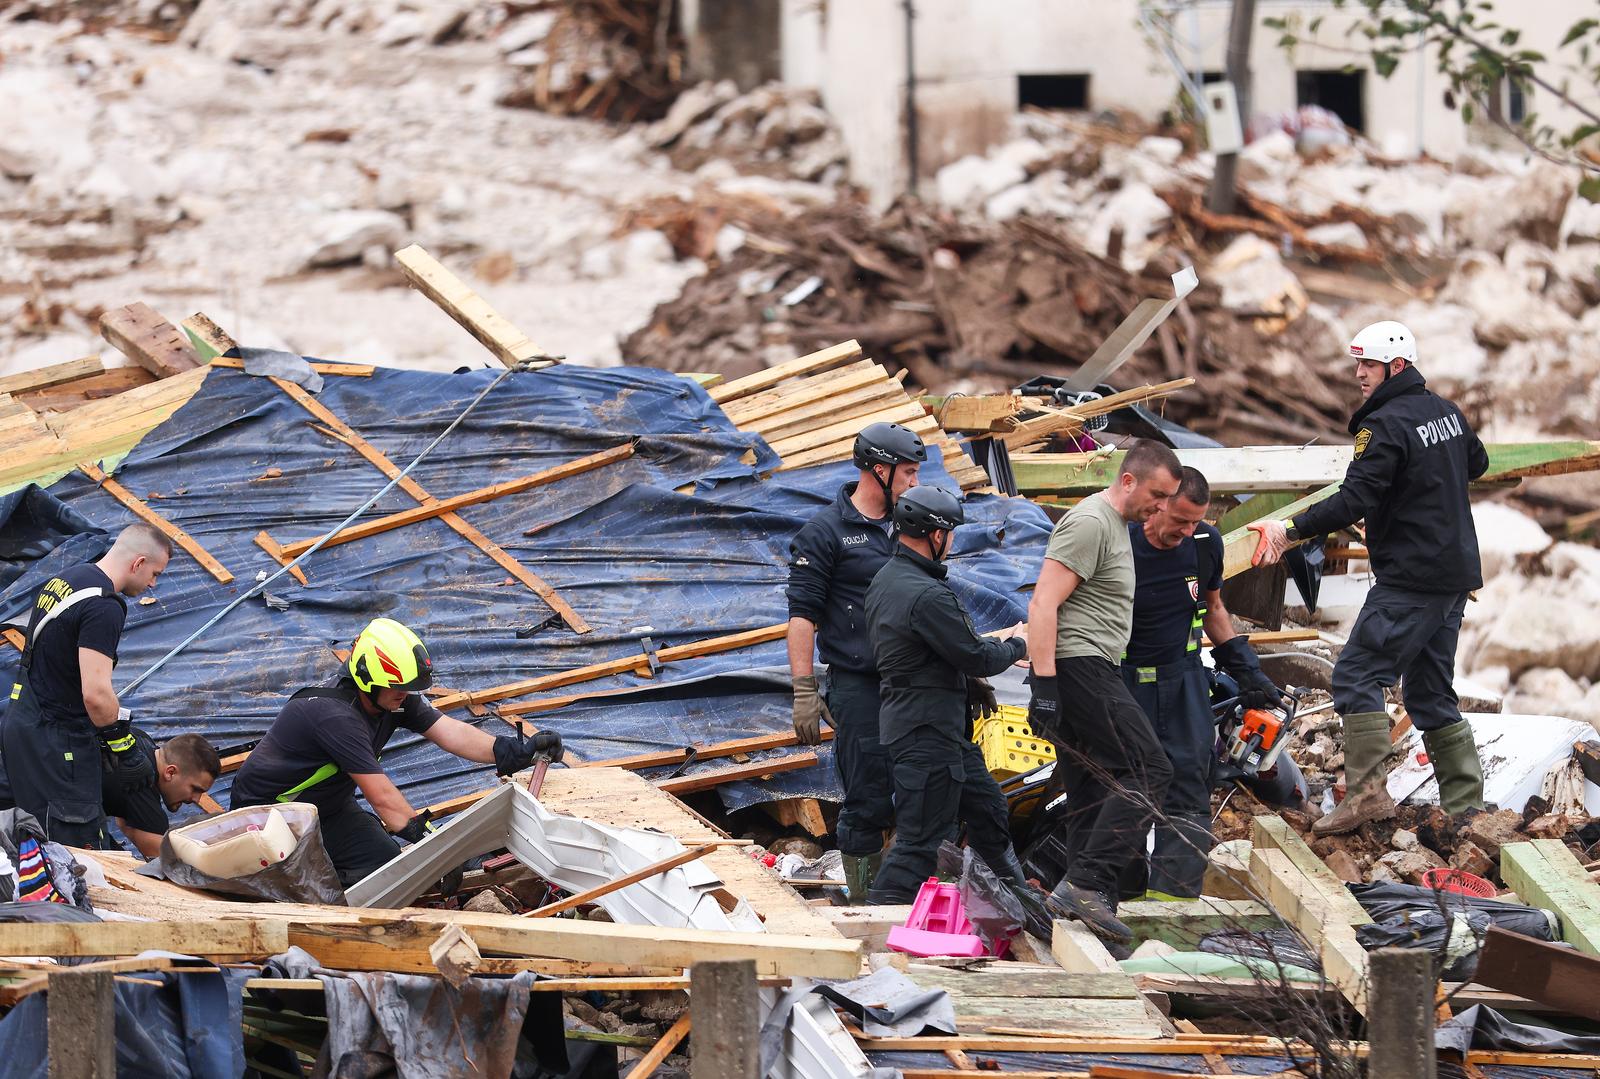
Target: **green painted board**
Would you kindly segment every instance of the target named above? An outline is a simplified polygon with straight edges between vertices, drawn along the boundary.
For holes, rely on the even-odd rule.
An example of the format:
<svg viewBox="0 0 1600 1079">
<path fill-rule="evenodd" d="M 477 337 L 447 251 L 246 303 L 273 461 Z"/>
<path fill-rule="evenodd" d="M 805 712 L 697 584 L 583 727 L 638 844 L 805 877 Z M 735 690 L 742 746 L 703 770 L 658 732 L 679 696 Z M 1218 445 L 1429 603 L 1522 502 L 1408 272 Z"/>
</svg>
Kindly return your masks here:
<svg viewBox="0 0 1600 1079">
<path fill-rule="evenodd" d="M 1600 886 L 1592 881 L 1575 855 L 1558 840 L 1535 840 L 1529 842 L 1509 844 L 1501 848 L 1500 876 L 1524 903 L 1554 911 L 1560 917 L 1563 940 L 1589 955 L 1600 956 Z"/>
<path fill-rule="evenodd" d="M 1195 949 L 1203 937 L 1211 933 L 1230 930 L 1258 931 L 1283 927 L 1282 919 L 1262 903 L 1242 900 L 1200 899 L 1186 902 L 1152 901 L 1132 901 L 1118 904 L 1118 917 L 1134 932 L 1135 946 L 1147 940 L 1158 940 L 1183 950 Z"/>
<path fill-rule="evenodd" d="M 1252 843 L 1255 847 L 1279 850 L 1317 889 L 1327 901 L 1329 913 L 1340 924 L 1355 926 L 1370 923 L 1373 919 L 1350 893 L 1346 886 L 1309 847 L 1294 829 L 1280 817 L 1261 815 L 1252 819 Z"/>
</svg>

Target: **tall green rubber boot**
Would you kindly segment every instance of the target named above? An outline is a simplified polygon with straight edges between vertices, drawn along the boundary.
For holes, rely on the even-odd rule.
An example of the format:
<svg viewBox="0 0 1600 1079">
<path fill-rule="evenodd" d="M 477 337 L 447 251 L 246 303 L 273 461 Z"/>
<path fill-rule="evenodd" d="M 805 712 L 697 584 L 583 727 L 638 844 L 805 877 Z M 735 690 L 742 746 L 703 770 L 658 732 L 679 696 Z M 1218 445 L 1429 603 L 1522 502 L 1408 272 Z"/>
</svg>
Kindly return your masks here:
<svg viewBox="0 0 1600 1079">
<path fill-rule="evenodd" d="M 883 856 L 881 852 L 862 856 L 842 855 L 842 863 L 845 877 L 846 893 L 850 905 L 861 905 L 866 903 L 868 893 L 881 866 Z"/>
<path fill-rule="evenodd" d="M 1481 764 L 1471 726 L 1463 720 L 1437 730 L 1422 732 L 1422 737 L 1438 783 L 1442 809 L 1453 815 L 1469 810 L 1485 810 Z"/>
<path fill-rule="evenodd" d="M 1390 749 L 1389 718 L 1386 712 L 1352 713 L 1343 718 L 1346 789 L 1346 797 L 1332 812 L 1314 823 L 1313 831 L 1316 836 L 1339 835 L 1354 831 L 1365 823 L 1395 816 L 1397 806 L 1387 793 L 1384 763 Z"/>
</svg>

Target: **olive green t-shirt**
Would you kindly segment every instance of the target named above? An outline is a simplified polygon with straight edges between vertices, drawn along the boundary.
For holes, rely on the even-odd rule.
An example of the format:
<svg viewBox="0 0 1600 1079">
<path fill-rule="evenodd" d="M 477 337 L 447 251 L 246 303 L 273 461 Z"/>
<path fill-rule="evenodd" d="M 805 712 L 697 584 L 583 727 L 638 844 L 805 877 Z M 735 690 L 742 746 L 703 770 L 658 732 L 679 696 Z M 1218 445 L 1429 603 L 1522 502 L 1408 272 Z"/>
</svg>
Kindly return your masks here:
<svg viewBox="0 0 1600 1079">
<path fill-rule="evenodd" d="M 1059 658 L 1094 656 L 1118 664 L 1130 639 L 1135 588 L 1135 570 L 1127 523 L 1101 492 L 1083 499 L 1054 527 L 1044 555 L 1076 573 L 1082 579 L 1058 611 L 1056 654 Z"/>
</svg>

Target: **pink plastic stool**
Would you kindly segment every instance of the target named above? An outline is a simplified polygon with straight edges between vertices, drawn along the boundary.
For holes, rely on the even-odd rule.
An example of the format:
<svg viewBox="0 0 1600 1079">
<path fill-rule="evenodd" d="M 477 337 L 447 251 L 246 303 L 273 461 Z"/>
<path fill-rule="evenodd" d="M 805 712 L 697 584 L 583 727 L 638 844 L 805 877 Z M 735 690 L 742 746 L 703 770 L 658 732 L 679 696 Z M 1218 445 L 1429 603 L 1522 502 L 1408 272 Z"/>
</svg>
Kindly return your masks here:
<svg viewBox="0 0 1600 1079">
<path fill-rule="evenodd" d="M 906 923 L 890 930 L 886 945 L 892 950 L 925 957 L 936 956 L 979 957 L 989 954 L 981 939 L 972 932 L 972 926 L 966 918 L 957 885 L 939 882 L 937 878 L 929 878 L 920 888 Z M 1009 948 L 1003 943 L 996 954 L 1003 955 Z"/>
</svg>

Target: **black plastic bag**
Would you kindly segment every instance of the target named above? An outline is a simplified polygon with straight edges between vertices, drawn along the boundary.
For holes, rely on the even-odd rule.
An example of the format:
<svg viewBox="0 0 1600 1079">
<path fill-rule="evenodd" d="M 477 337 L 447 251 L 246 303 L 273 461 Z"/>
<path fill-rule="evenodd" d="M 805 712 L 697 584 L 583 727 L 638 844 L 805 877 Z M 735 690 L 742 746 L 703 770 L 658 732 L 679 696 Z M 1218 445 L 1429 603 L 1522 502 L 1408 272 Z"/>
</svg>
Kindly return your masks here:
<svg viewBox="0 0 1600 1079">
<path fill-rule="evenodd" d="M 1374 919 L 1384 921 L 1394 916 L 1425 911 L 1462 910 L 1481 911 L 1495 917 L 1495 922 L 1504 928 L 1546 941 L 1557 939 L 1555 916 L 1537 908 L 1455 892 L 1392 882 L 1349 884 L 1349 891 Z M 1518 928 L 1498 918 L 1509 911 L 1536 913 L 1546 920 L 1542 929 Z"/>
<path fill-rule="evenodd" d="M 1285 928 L 1256 931 L 1238 930 L 1225 930 L 1207 934 L 1200 940 L 1198 948 L 1201 952 L 1233 956 L 1262 958 L 1278 964 L 1288 964 L 1315 971 L 1321 970 L 1320 959 L 1295 930 Z"/>
<path fill-rule="evenodd" d="M 1026 918 L 1020 901 L 999 879 L 985 861 L 969 847 L 965 851 L 959 889 L 965 916 L 990 954 L 999 954 L 1000 946 L 1011 940 L 1024 926 Z"/>
</svg>

